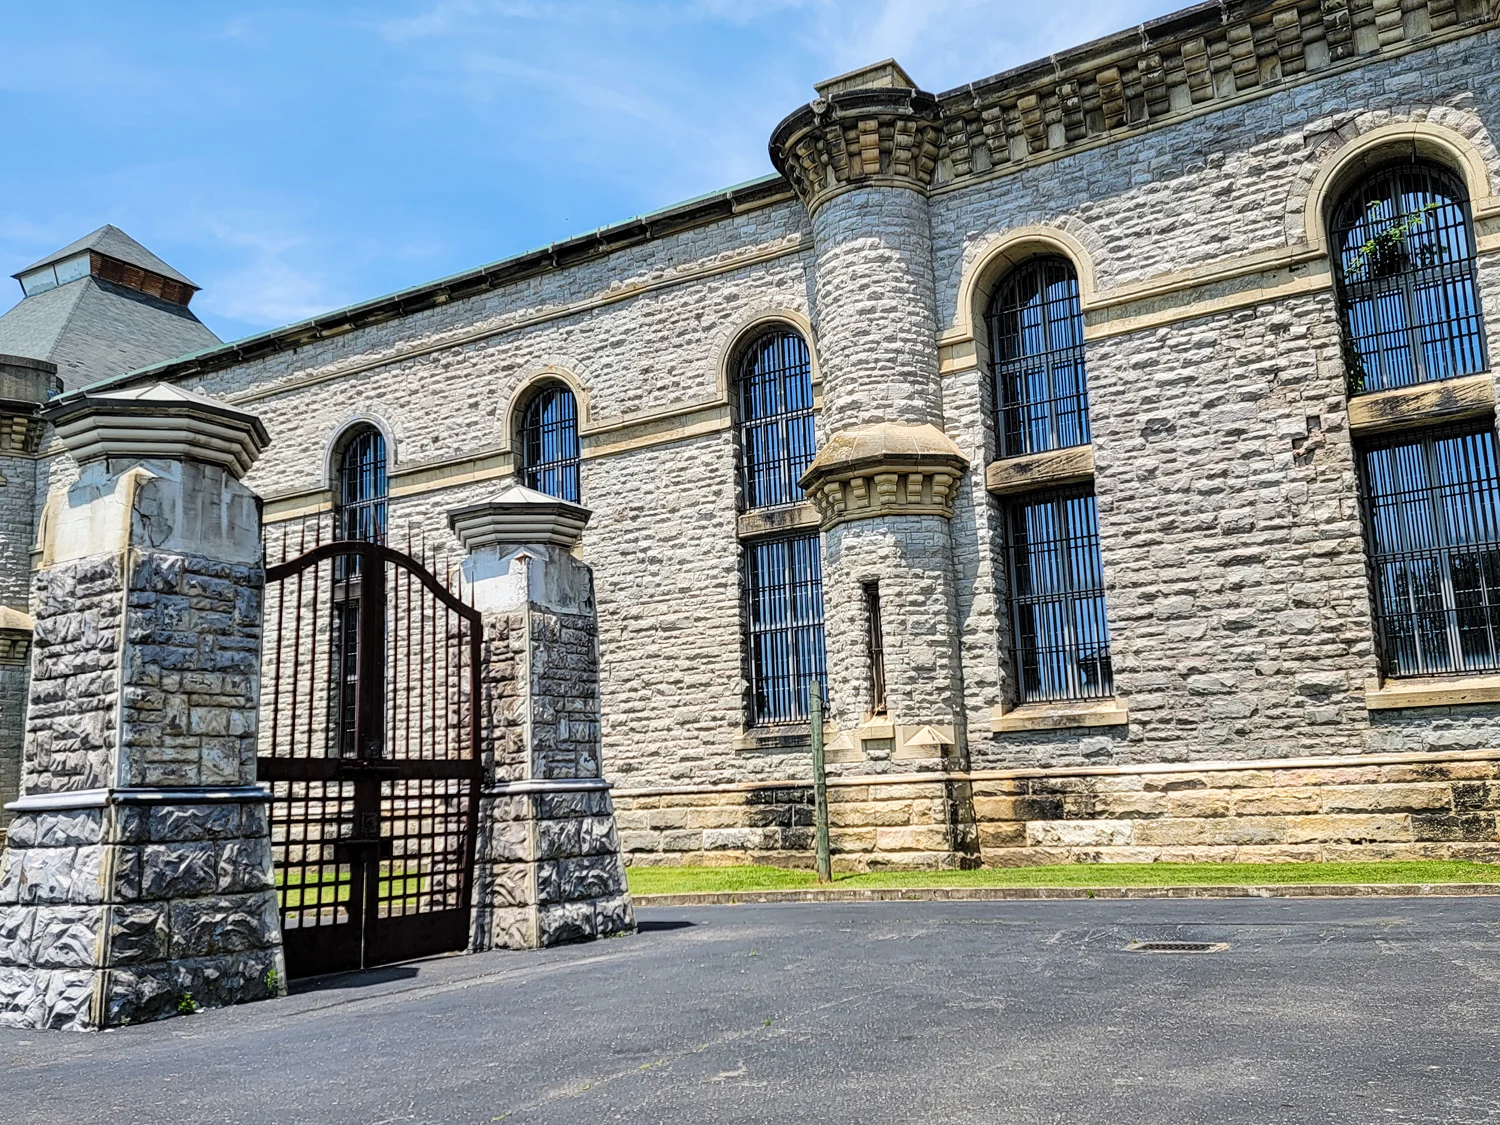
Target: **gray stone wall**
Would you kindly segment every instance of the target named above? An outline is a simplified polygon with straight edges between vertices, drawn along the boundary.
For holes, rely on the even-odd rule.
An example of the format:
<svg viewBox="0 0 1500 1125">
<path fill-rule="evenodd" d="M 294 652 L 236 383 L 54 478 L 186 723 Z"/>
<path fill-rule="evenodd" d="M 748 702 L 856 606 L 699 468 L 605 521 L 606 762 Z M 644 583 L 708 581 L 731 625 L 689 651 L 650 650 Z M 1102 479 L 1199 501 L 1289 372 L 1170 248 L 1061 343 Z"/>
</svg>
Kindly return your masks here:
<svg viewBox="0 0 1500 1125">
<path fill-rule="evenodd" d="M 282 994 L 285 987 L 276 896 L 270 875 L 269 841 L 264 804 L 258 802 L 205 805 L 120 806 L 59 812 L 26 812 L 16 816 L 0 866 L 0 1026 L 69 1030 L 110 1027 Z"/>
<path fill-rule="evenodd" d="M 119 556 L 95 556 L 37 572 L 34 587 L 36 623 L 27 736 L 29 746 L 22 785 L 27 793 L 50 793 L 107 787 L 114 782 L 112 752 L 118 721 L 117 699 L 122 646 L 123 587 Z"/>
<path fill-rule="evenodd" d="M 1334 313 L 1326 291 L 1097 340 L 1089 348 L 1098 491 L 1118 683 L 1133 720 L 1128 728 L 990 736 L 990 709 L 1012 699 L 999 511 L 978 477 L 995 452 L 988 372 L 960 368 L 931 390 L 900 391 L 895 372 L 937 369 L 926 328 L 908 335 L 901 319 L 926 301 L 921 264 L 899 245 L 931 228 L 932 332 L 955 327 L 962 282 L 994 239 L 1027 226 L 1056 227 L 1086 247 L 1101 291 L 1298 244 L 1311 178 L 1338 146 L 1380 125 L 1431 120 L 1471 139 L 1499 183 L 1500 88 L 1488 81 L 1500 38 L 1493 30 L 1224 105 L 1163 128 L 1123 129 L 1109 142 L 932 195 L 884 189 L 862 218 L 860 191 L 833 199 L 815 220 L 830 249 L 811 250 L 814 225 L 797 202 L 779 203 L 497 291 L 193 380 L 211 393 L 252 396 L 276 443 L 250 480 L 271 497 L 271 516 L 317 501 L 331 437 L 351 417 L 379 417 L 394 435 L 394 472 L 472 456 L 479 468 L 429 485 L 414 471 L 391 507 L 392 524 L 423 528 L 429 542 L 450 542 L 442 512 L 499 490 L 505 409 L 524 381 L 548 365 L 569 371 L 588 394 L 582 497 L 595 513 L 582 545 L 598 586 L 604 772 L 635 787 L 800 778 L 804 755 L 736 745 L 744 719 L 733 447 L 723 417 L 664 423 L 651 412 L 724 402 L 723 356 L 744 323 L 776 309 L 812 315 L 827 398 L 826 433 L 837 417 L 918 419 L 939 404 L 941 426 L 972 461 L 951 525 L 953 628 L 961 646 L 964 721 L 975 766 L 1202 759 L 1495 744 L 1500 716 L 1490 707 L 1369 714 L 1358 694 L 1374 665 Z M 850 630 L 856 577 L 827 570 L 830 666 L 862 682 L 863 629 Z M 1492 348 L 1500 341 L 1500 256 L 1488 248 L 1479 268 Z M 917 278 L 896 310 L 885 308 L 868 281 L 897 264 Z M 586 435 L 596 421 L 640 419 L 619 447 Z M 40 466 L 55 493 L 72 475 L 64 459 Z M 909 766 L 876 760 L 836 765 L 845 772 L 880 772 Z M 842 400 L 828 373 L 838 369 L 852 391 Z M 928 633 L 907 637 L 917 660 Z"/>
<path fill-rule="evenodd" d="M 18 665 L 0 665 L 0 844 L 12 815 L 2 807 L 14 800 L 19 793 L 29 675 L 29 656 L 26 662 Z"/>
<path fill-rule="evenodd" d="M 246 785 L 255 782 L 263 573 L 260 567 L 223 563 L 202 556 L 144 554 L 131 571 L 128 627 L 131 644 L 121 678 L 121 746 L 123 783 L 132 786 Z"/>
<path fill-rule="evenodd" d="M 0 456 L 0 521 L 0 605 L 25 609 L 29 601 L 30 554 L 34 539 L 36 517 L 37 461 L 28 456 Z"/>
<path fill-rule="evenodd" d="M 813 228 L 817 249 L 815 327 L 825 385 L 824 407 L 819 422 L 820 439 L 856 424 L 894 422 L 943 424 L 934 327 L 936 318 L 928 202 L 922 193 L 894 187 L 857 188 L 832 198 L 813 214 Z"/>
</svg>

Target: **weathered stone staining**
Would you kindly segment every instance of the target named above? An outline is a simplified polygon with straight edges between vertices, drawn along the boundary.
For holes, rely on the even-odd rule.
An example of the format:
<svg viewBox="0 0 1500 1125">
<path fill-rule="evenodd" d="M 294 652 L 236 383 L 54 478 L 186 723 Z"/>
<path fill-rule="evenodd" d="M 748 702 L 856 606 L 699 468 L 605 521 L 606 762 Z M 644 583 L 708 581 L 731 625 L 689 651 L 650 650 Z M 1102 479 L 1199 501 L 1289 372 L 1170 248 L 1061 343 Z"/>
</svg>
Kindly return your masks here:
<svg viewBox="0 0 1500 1125">
<path fill-rule="evenodd" d="M 491 501 L 452 510 L 449 523 L 469 554 L 462 567 L 464 591 L 483 614 L 482 724 L 485 783 L 481 794 L 473 949 L 532 948 L 634 932 L 635 925 L 608 783 L 601 777 L 598 648 L 592 573 L 569 553 L 578 543 L 590 513 L 583 507 L 514 485 Z"/>
<path fill-rule="evenodd" d="M 173 388 L 85 398 L 48 411 L 81 468 L 50 528 L 35 586 L 36 633 L 24 776 L 0 869 L 0 1025 L 63 1029 L 106 1028 L 280 994 L 285 983 L 264 791 L 255 785 L 262 586 L 257 498 L 237 479 L 268 440 L 255 417 Z"/>
</svg>

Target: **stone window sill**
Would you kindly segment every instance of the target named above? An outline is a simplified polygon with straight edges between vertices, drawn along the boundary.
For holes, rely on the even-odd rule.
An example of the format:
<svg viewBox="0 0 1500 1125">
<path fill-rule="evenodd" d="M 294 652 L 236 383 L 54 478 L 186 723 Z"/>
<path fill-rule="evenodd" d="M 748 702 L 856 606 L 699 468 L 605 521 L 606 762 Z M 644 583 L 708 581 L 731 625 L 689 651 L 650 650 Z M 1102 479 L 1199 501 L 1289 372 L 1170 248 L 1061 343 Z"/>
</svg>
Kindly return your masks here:
<svg viewBox="0 0 1500 1125">
<path fill-rule="evenodd" d="M 1026 704 L 1010 709 L 996 708 L 992 710 L 991 727 L 992 733 L 1000 733 L 1129 725 L 1128 711 L 1122 702 L 1112 699 L 1074 702 L 1051 702 Z"/>
<path fill-rule="evenodd" d="M 796 504 L 775 508 L 754 510 L 737 516 L 737 537 L 742 540 L 819 528 L 820 518 L 816 506 L 810 502 L 804 501 Z"/>
<path fill-rule="evenodd" d="M 1491 415 L 1495 408 L 1494 377 L 1488 373 L 1352 396 L 1347 404 L 1350 431 L 1357 436 L 1443 421 L 1454 421 Z"/>
<path fill-rule="evenodd" d="M 1365 701 L 1368 711 L 1411 708 L 1440 707 L 1500 703 L 1500 675 L 1486 675 L 1400 680 L 1387 680 L 1383 685 L 1378 678 L 1367 679 L 1365 685 Z"/>
<path fill-rule="evenodd" d="M 986 467 L 986 488 L 992 495 L 1007 496 L 1090 480 L 1094 473 L 1092 445 L 1081 445 L 1027 455 L 1006 458 L 992 462 Z"/>
</svg>

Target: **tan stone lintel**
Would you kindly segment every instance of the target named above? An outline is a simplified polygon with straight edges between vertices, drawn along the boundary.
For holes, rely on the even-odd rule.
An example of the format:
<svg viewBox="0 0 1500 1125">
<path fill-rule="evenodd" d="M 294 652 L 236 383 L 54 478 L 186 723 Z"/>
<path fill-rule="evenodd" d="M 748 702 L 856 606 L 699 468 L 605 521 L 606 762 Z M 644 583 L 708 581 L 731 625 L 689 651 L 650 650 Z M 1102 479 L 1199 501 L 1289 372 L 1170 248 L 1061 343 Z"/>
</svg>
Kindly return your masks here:
<svg viewBox="0 0 1500 1125">
<path fill-rule="evenodd" d="M 1111 700 L 1029 703 L 1007 710 L 997 707 L 992 710 L 991 731 L 997 733 L 1128 725 L 1128 710 L 1119 700 Z"/>
<path fill-rule="evenodd" d="M 1093 479 L 1094 463 L 1091 445 L 1085 445 L 998 460 L 989 464 L 986 469 L 986 487 L 991 494 L 999 496 L 1011 495 Z"/>
<path fill-rule="evenodd" d="M 1365 702 L 1368 710 L 1386 710 L 1408 708 L 1437 707 L 1500 703 L 1500 675 L 1430 678 L 1406 680 L 1387 680 L 1383 686 L 1378 679 L 1371 677 L 1365 682 Z"/>
<path fill-rule="evenodd" d="M 1284 264 L 1237 267 L 1201 280 L 1189 279 L 1162 286 L 1159 292 L 1110 294 L 1110 304 L 1085 312 L 1085 341 L 1093 341 L 1236 310 L 1273 301 L 1332 289 L 1332 276 L 1322 251 L 1283 255 Z"/>
<path fill-rule="evenodd" d="M 1493 414 L 1496 402 L 1493 375 L 1483 374 L 1353 396 L 1348 401 L 1348 420 L 1351 433 L 1357 435 L 1375 433 L 1433 422 L 1455 420 Z"/>
<path fill-rule="evenodd" d="M 749 539 L 818 528 L 820 519 L 816 506 L 805 500 L 797 505 L 775 509 L 749 512 L 739 515 L 737 521 L 737 534 L 740 539 Z"/>
<path fill-rule="evenodd" d="M 1500 761 L 1500 748 L 1462 751 L 1413 752 L 1226 761 L 1052 767 L 830 776 L 827 783 L 830 788 L 894 785 L 958 783 L 1038 778 L 1105 777 L 1299 769 L 1331 769 L 1426 763 Z M 809 778 L 803 778 L 709 785 L 669 785 L 633 788 L 616 786 L 613 792 L 616 798 L 628 798 L 764 791 L 785 788 L 805 788 L 813 784 Z"/>
</svg>

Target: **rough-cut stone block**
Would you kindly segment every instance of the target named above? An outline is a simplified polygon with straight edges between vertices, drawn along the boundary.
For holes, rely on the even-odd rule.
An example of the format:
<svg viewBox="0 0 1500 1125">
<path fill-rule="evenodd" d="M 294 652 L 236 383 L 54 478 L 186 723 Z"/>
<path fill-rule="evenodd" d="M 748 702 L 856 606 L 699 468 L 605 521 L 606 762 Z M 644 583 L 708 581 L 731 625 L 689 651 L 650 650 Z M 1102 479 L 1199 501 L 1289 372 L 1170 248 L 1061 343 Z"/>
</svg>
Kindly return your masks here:
<svg viewBox="0 0 1500 1125">
<path fill-rule="evenodd" d="M 567 902 L 542 905 L 537 909 L 538 945 L 544 947 L 575 941 L 587 940 L 595 936 L 595 912 L 592 902 Z"/>
<path fill-rule="evenodd" d="M 217 887 L 217 860 L 214 845 L 208 842 L 182 842 L 169 844 L 151 844 L 142 848 L 142 867 L 141 898 L 151 900 L 182 898 L 212 893 Z"/>
<path fill-rule="evenodd" d="M 1027 841 L 1034 846 L 1069 847 L 1091 847 L 1126 846 L 1134 842 L 1134 827 L 1130 821 L 1100 821 L 1071 821 L 1031 822 L 1026 825 Z"/>
<path fill-rule="evenodd" d="M 1449 786 L 1442 784 L 1364 785 L 1330 786 L 1324 790 L 1324 807 L 1327 812 L 1374 812 L 1450 810 L 1452 806 L 1452 794 Z"/>
<path fill-rule="evenodd" d="M 1413 839 L 1412 817 L 1399 814 L 1362 814 L 1309 816 L 1288 818 L 1285 842 L 1290 843 L 1357 843 L 1409 841 Z"/>
</svg>

